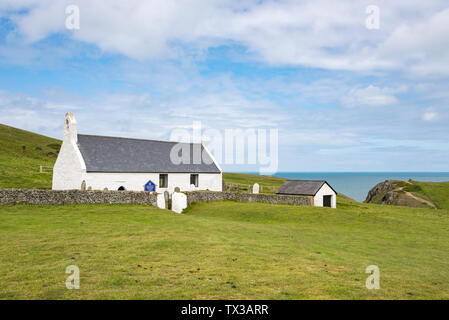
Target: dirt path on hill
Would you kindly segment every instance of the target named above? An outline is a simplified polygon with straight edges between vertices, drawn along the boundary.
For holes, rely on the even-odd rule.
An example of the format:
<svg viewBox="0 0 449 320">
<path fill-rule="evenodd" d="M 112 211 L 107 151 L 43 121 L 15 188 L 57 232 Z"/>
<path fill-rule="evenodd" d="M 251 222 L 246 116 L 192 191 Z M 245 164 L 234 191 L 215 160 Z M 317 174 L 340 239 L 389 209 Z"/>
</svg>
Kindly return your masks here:
<svg viewBox="0 0 449 320">
<path fill-rule="evenodd" d="M 436 205 L 432 202 L 423 198 L 417 196 L 409 192 L 403 190 L 404 187 L 401 187 L 396 190 L 398 190 L 403 191 L 406 195 L 420 202 L 421 202 L 425 203 L 431 207 L 436 208 Z M 406 182 L 410 184 L 412 183 L 408 182 Z"/>
<path fill-rule="evenodd" d="M 404 191 L 405 193 L 406 194 L 414 199 L 418 201 L 423 202 L 434 208 L 436 208 L 436 205 L 432 202 L 428 200 L 422 198 L 414 195 L 415 194 L 409 193 L 411 192 Z"/>
</svg>

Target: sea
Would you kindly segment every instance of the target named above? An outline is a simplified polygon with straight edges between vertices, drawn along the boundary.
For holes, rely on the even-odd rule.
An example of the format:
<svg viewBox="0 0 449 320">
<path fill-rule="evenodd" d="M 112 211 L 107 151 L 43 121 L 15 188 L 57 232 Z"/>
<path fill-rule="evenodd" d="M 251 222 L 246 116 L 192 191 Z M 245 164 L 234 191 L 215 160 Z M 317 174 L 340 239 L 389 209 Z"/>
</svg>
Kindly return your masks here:
<svg viewBox="0 0 449 320">
<path fill-rule="evenodd" d="M 438 182 L 449 181 L 449 172 L 277 172 L 274 176 L 292 179 L 321 180 L 326 180 L 336 191 L 352 198 L 358 201 L 364 201 L 369 190 L 377 184 L 386 180 L 408 180 L 410 179 L 418 181 L 433 182 Z"/>
</svg>

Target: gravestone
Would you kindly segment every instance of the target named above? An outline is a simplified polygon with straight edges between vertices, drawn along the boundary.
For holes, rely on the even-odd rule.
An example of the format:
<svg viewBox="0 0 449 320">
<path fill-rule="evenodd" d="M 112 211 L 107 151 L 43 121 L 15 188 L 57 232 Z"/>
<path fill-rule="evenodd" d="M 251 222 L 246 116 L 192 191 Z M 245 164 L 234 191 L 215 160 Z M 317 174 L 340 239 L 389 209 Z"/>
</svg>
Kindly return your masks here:
<svg viewBox="0 0 449 320">
<path fill-rule="evenodd" d="M 248 185 L 248 193 L 251 194 L 252 193 L 252 189 L 251 185 Z"/>
<path fill-rule="evenodd" d="M 229 192 L 232 192 L 233 190 L 233 186 L 231 183 L 229 186 Z"/>
<path fill-rule="evenodd" d="M 108 191 L 108 188 L 104 188 L 104 191 Z"/>
<path fill-rule="evenodd" d="M 257 183 L 256 182 L 253 186 L 253 192 L 254 194 L 258 194 L 259 192 L 259 184 Z"/>
<path fill-rule="evenodd" d="M 236 191 L 238 194 L 240 192 L 240 188 L 239 184 L 237 184 Z"/>
<path fill-rule="evenodd" d="M 81 186 L 81 190 L 84 191 L 86 190 L 86 182 L 87 181 L 83 180 Z"/>
<path fill-rule="evenodd" d="M 175 187 L 174 190 L 174 192 L 180 192 L 180 188 L 179 187 Z"/>
<path fill-rule="evenodd" d="M 194 184 L 191 184 L 190 187 L 191 190 L 195 190 L 195 188 L 196 188 Z"/>
<path fill-rule="evenodd" d="M 166 205 L 167 210 L 168 209 L 171 209 L 170 195 L 168 191 L 164 191 L 164 197 Z"/>
<path fill-rule="evenodd" d="M 172 195 L 172 211 L 176 212 L 177 213 L 182 213 L 183 209 L 185 209 L 187 206 L 187 198 L 186 194 L 178 192 L 174 192 Z"/>
<path fill-rule="evenodd" d="M 161 194 L 157 194 L 157 207 L 161 209 L 165 209 L 166 207 L 166 203 L 165 199 L 164 194 L 160 193 Z"/>
<path fill-rule="evenodd" d="M 89 191 L 93 190 L 92 189 L 92 187 L 90 186 L 86 189 Z"/>
<path fill-rule="evenodd" d="M 225 184 L 224 180 L 222 180 L 222 191 L 225 192 L 226 190 L 226 182 Z"/>
</svg>

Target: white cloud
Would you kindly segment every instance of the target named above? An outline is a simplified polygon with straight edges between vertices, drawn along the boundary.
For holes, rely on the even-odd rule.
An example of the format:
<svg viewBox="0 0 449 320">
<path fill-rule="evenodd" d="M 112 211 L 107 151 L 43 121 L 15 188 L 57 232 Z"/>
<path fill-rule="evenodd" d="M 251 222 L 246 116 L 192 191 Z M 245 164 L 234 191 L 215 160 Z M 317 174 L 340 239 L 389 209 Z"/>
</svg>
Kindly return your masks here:
<svg viewBox="0 0 449 320">
<path fill-rule="evenodd" d="M 0 90 L 0 123 L 60 138 L 64 114 L 69 111 L 73 111 L 80 124 L 79 129 L 81 133 L 156 139 L 168 139 L 172 130 L 191 126 L 194 121 L 201 121 L 203 127 L 221 130 L 232 128 L 278 128 L 290 118 L 286 111 L 280 112 L 272 102 L 262 99 L 251 100 L 247 98 L 238 91 L 228 88 L 222 92 L 212 92 L 206 93 L 197 91 L 188 93 L 173 94 L 169 97 L 146 94 L 99 94 L 89 98 L 73 96 L 69 93 L 64 96 L 53 92 L 47 98 L 37 98 L 24 94 L 16 94 Z"/>
<path fill-rule="evenodd" d="M 341 104 L 346 107 L 368 106 L 372 106 L 374 107 L 378 106 L 391 105 L 396 104 L 398 101 L 394 94 L 404 92 L 407 90 L 405 87 L 397 88 L 381 88 L 371 85 L 365 88 L 354 88 L 350 90 L 346 96 L 342 97 Z"/>
<path fill-rule="evenodd" d="M 63 0 L 59 1 L 41 0 L 33 2 L 5 0 L 0 7 L 0 15 L 11 17 L 17 26 L 17 32 L 28 41 L 37 41 L 57 32 L 63 33 L 83 42 L 96 45 L 102 50 L 126 55 L 135 59 L 155 59 L 176 58 L 192 54 L 202 54 L 205 49 L 221 45 L 239 44 L 247 48 L 245 60 L 250 58 L 274 65 L 302 65 L 329 69 L 364 70 L 400 69 L 417 73 L 438 73 L 449 74 L 449 47 L 448 43 L 449 13 L 446 0 L 417 1 L 413 0 L 379 1 L 381 24 L 381 30 L 367 30 L 364 24 L 366 17 L 365 8 L 369 3 L 356 3 L 349 1 L 316 0 L 299 2 L 295 1 L 246 1 L 242 3 L 221 0 L 159 1 L 143 1 L 81 0 L 77 1 L 81 11 L 81 30 L 71 32 L 64 28 L 65 15 L 64 7 L 74 1 Z M 11 9 L 26 9 L 25 13 L 11 15 Z"/>
<path fill-rule="evenodd" d="M 428 110 L 422 115 L 422 119 L 425 121 L 433 121 L 438 119 L 438 113 L 434 112 L 435 111 Z"/>
<path fill-rule="evenodd" d="M 418 19 L 413 23 L 402 23 L 396 27 L 389 37 L 379 48 L 379 55 L 388 60 L 400 60 L 403 68 L 418 74 L 449 74 L 449 8 L 436 12 L 431 16 L 424 20 Z"/>
</svg>

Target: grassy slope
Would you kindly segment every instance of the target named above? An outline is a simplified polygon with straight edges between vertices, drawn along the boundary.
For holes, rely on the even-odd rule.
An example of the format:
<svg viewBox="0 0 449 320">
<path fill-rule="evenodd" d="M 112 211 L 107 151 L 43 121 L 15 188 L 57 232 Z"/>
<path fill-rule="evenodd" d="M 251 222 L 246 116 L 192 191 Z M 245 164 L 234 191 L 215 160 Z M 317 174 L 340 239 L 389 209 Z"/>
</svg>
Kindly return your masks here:
<svg viewBox="0 0 449 320">
<path fill-rule="evenodd" d="M 426 198 L 432 201 L 438 208 L 442 208 L 449 209 L 449 182 L 421 182 L 413 181 L 414 184 L 418 185 L 421 189 L 420 194 Z"/>
<path fill-rule="evenodd" d="M 59 149 L 60 141 L 47 137 L 0 124 L 0 188 L 26 188 L 30 189 L 51 188 L 51 173 L 47 173 L 43 174 L 39 173 L 39 165 L 52 166 L 57 158 L 46 155 L 51 152 L 55 155 Z M 36 146 L 42 149 L 43 150 L 36 150 Z M 26 150 L 21 149 L 24 145 Z"/>
<path fill-rule="evenodd" d="M 223 173 L 223 178 L 226 183 L 247 184 L 252 184 L 257 183 L 261 185 L 274 186 L 280 186 L 284 183 L 286 179 L 282 178 L 275 177 L 269 176 L 264 176 L 248 174 L 240 173 Z"/>
<path fill-rule="evenodd" d="M 430 182 L 408 181 L 409 182 L 401 181 L 393 181 L 397 186 L 401 187 L 403 191 L 409 192 L 421 198 L 429 201 L 433 203 L 437 208 L 444 209 L 449 209 L 449 182 Z M 377 201 L 379 201 L 383 195 L 379 193 Z M 424 202 L 422 207 L 428 207 Z M 374 199 L 373 203 L 376 203 L 376 199 Z"/>
<path fill-rule="evenodd" d="M 357 203 L 341 198 L 337 209 L 249 203 L 220 202 L 196 204 L 181 215 L 151 207 L 126 205 L 66 206 L 12 206 L 0 207 L 0 281 L 0 298 L 7 299 L 29 298 L 44 299 L 97 299 L 126 298 L 159 299 L 303 299 L 382 299 L 386 298 L 399 299 L 449 298 L 449 214 L 448 210 L 418 209 Z M 379 266 L 381 275 L 381 289 L 376 291 L 365 289 L 365 267 L 373 264 Z M 73 263 L 81 269 L 81 290 L 66 290 L 64 282 L 66 278 L 65 268 Z"/>
</svg>

